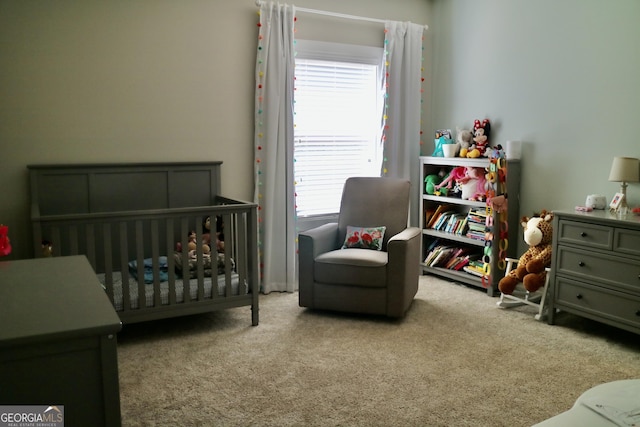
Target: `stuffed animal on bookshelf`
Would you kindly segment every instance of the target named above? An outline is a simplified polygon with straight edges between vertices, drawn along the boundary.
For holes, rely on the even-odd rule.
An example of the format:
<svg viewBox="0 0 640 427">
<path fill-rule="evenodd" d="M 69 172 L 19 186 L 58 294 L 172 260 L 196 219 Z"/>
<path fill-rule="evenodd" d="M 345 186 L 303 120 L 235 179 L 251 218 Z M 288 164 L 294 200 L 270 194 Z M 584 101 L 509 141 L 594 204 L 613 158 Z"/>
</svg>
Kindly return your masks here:
<svg viewBox="0 0 640 427">
<path fill-rule="evenodd" d="M 437 190 L 436 187 L 442 180 L 442 176 L 439 174 L 431 174 L 426 176 L 424 180 L 425 186 L 425 193 L 431 195 L 435 195 Z"/>
<path fill-rule="evenodd" d="M 467 129 L 456 128 L 456 141 L 459 146 L 459 157 L 466 157 L 470 147 L 473 141 L 473 133 L 471 130 Z"/>
<path fill-rule="evenodd" d="M 477 119 L 474 121 L 473 136 L 473 142 L 471 147 L 467 154 L 467 158 L 476 158 L 484 156 L 486 150 L 489 145 L 490 130 L 491 128 L 489 120 L 487 119 L 481 120 Z"/>
<path fill-rule="evenodd" d="M 482 201 L 486 198 L 485 189 L 486 181 L 484 168 L 478 167 L 465 167 L 465 176 L 456 181 L 461 185 L 461 198 L 469 200 Z"/>
<path fill-rule="evenodd" d="M 521 223 L 524 228 L 524 240 L 529 246 L 528 250 L 519 258 L 517 268 L 512 270 L 498 282 L 498 287 L 501 292 L 508 295 L 512 294 L 518 284 L 523 283 L 524 288 L 530 292 L 534 292 L 543 287 L 546 279 L 546 268 L 551 265 L 552 245 L 552 237 L 553 231 L 552 226 L 553 214 L 543 209 L 539 215 L 535 215 L 531 218 L 523 217 Z"/>
<path fill-rule="evenodd" d="M 458 166 L 453 168 L 445 178 L 438 184 L 434 186 L 435 191 L 441 190 L 443 187 L 450 190 L 454 187 L 457 182 L 466 176 L 466 168 L 462 166 Z"/>
</svg>

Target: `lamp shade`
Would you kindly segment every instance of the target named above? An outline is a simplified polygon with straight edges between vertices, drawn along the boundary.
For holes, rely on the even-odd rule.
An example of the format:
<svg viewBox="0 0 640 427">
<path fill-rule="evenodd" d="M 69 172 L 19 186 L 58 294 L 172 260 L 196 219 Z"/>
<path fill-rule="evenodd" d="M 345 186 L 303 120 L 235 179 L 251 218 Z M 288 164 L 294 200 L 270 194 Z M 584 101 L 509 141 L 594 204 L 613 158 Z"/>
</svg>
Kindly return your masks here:
<svg viewBox="0 0 640 427">
<path fill-rule="evenodd" d="M 609 176 L 609 181 L 620 182 L 640 182 L 640 160 L 636 158 L 624 157 L 614 157 Z"/>
</svg>

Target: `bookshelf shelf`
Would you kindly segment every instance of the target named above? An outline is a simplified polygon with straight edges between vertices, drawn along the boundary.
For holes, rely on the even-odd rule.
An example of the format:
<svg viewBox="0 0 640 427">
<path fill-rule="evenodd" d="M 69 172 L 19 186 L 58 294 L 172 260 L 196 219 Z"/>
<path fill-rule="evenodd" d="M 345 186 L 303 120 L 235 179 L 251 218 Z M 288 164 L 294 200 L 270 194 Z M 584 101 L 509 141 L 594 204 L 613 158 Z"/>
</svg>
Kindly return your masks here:
<svg viewBox="0 0 640 427">
<path fill-rule="evenodd" d="M 440 196 L 428 195 L 423 194 L 423 199 L 426 201 L 430 201 L 435 202 L 439 204 L 453 204 L 469 206 L 480 207 L 485 207 L 485 202 L 465 200 L 459 198 L 449 197 Z"/>
<path fill-rule="evenodd" d="M 434 230 L 432 229 L 423 229 L 423 235 L 428 236 L 433 238 L 437 238 L 455 242 L 465 243 L 465 244 L 483 247 L 485 245 L 483 240 L 480 240 L 469 238 L 463 235 L 458 235 L 453 233 Z"/>
<path fill-rule="evenodd" d="M 486 158 L 473 159 L 436 157 L 420 156 L 421 184 L 422 189 L 420 219 L 423 232 L 422 270 L 424 274 L 433 274 L 461 283 L 486 288 L 489 296 L 498 295 L 497 283 L 504 274 L 500 269 L 498 248 L 500 242 L 494 241 L 490 248 L 490 262 L 486 266 L 482 261 L 485 250 L 484 232 L 489 232 L 496 236 L 501 236 L 497 229 L 499 222 L 498 214 L 493 212 L 493 226 L 487 227 L 484 220 L 487 214 L 486 203 L 481 201 L 471 201 L 460 198 L 426 194 L 424 181 L 427 176 L 449 171 L 458 166 L 489 168 L 491 162 Z M 520 161 L 510 160 L 507 165 L 506 193 L 508 194 L 509 206 L 507 222 L 517 225 L 519 221 L 519 199 Z M 514 257 L 517 247 L 519 226 L 508 227 L 507 239 L 512 241 L 508 246 L 507 256 Z M 490 270 L 490 275 L 486 276 L 484 281 L 478 270 Z M 469 229 L 475 230 L 474 238 L 468 237 Z M 470 269 L 473 273 L 465 272 L 464 268 Z"/>
</svg>

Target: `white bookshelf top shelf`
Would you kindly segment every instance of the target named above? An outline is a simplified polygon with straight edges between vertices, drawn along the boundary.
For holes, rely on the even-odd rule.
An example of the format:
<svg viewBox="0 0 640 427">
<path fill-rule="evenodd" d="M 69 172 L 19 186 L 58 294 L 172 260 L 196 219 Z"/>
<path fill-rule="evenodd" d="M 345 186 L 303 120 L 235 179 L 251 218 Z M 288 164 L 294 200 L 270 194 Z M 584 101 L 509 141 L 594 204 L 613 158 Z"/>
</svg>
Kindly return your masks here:
<svg viewBox="0 0 640 427">
<path fill-rule="evenodd" d="M 488 158 L 483 157 L 479 158 L 444 157 L 422 156 L 420 158 L 423 164 L 427 164 L 447 166 L 457 166 L 478 167 L 482 167 L 484 168 L 488 166 L 490 162 Z M 508 162 L 516 162 L 520 161 L 515 159 L 513 160 L 508 160 Z"/>
<path fill-rule="evenodd" d="M 475 158 L 447 157 L 443 157 L 421 156 L 420 158 L 424 164 L 429 164 L 447 166 L 456 166 L 479 167 L 487 167 L 489 163 L 489 158 Z"/>
</svg>

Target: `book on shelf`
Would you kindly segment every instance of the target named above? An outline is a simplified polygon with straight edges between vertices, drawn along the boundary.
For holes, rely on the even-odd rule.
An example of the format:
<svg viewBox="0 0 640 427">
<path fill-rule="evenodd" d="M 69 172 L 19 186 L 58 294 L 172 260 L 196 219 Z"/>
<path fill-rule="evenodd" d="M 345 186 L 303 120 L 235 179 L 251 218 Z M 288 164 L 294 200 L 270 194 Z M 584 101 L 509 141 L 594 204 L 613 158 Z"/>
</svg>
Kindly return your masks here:
<svg viewBox="0 0 640 427">
<path fill-rule="evenodd" d="M 487 214 L 486 209 L 482 208 L 471 208 L 467 215 L 467 220 L 465 236 L 471 239 L 485 241 L 485 234 L 487 227 L 486 223 L 487 219 Z"/>
<path fill-rule="evenodd" d="M 467 265 L 469 264 L 470 259 L 468 255 L 458 260 L 455 264 L 450 267 L 450 269 L 454 270 L 459 271 Z"/>
<path fill-rule="evenodd" d="M 427 227 L 428 223 L 429 225 L 430 220 L 434 214 L 437 208 L 435 207 L 428 207 L 430 208 L 426 208 L 424 214 L 424 227 Z"/>
<path fill-rule="evenodd" d="M 454 233 L 458 235 L 462 235 L 465 234 L 468 229 L 468 218 L 465 216 L 462 221 L 460 221 Z"/>
<path fill-rule="evenodd" d="M 484 241 L 485 239 L 485 232 L 483 231 L 474 231 L 470 230 L 466 233 L 466 237 L 471 238 L 469 239 Z"/>
<path fill-rule="evenodd" d="M 458 234 L 462 235 L 466 229 L 467 219 L 467 214 L 458 212 L 454 210 L 442 210 L 437 216 L 431 224 L 429 228 L 438 231 L 454 234 Z"/>
<path fill-rule="evenodd" d="M 468 263 L 470 257 L 469 253 L 470 249 L 462 247 L 459 247 L 452 255 L 448 261 L 444 266 L 444 268 L 455 270 L 458 270 Z"/>
<path fill-rule="evenodd" d="M 439 220 L 443 213 L 447 211 L 451 211 L 451 206 L 450 206 L 446 204 L 442 204 L 440 205 L 439 205 L 431 216 L 428 223 L 427 222 L 426 228 L 434 228 L 434 224 Z"/>
<path fill-rule="evenodd" d="M 434 225 L 433 229 L 438 231 L 449 232 L 451 228 L 457 219 L 459 214 L 454 211 L 447 211 L 443 212 L 438 221 Z"/>
<path fill-rule="evenodd" d="M 430 251 L 424 261 L 425 265 L 430 266 L 435 266 L 438 261 L 442 258 L 443 254 L 449 251 L 451 247 L 447 245 L 438 245 Z"/>
<path fill-rule="evenodd" d="M 439 267 L 447 269 L 459 271 L 470 263 L 475 263 L 482 256 L 473 249 L 468 247 L 453 246 L 444 244 L 439 244 L 432 248 L 425 259 L 424 264 L 429 267 Z"/>
<path fill-rule="evenodd" d="M 481 277 L 486 275 L 486 265 L 483 261 L 479 260 L 473 260 L 475 261 L 470 261 L 467 266 L 463 267 L 463 270 L 468 273 L 476 276 Z"/>
</svg>

